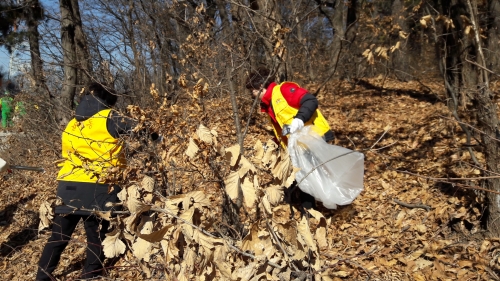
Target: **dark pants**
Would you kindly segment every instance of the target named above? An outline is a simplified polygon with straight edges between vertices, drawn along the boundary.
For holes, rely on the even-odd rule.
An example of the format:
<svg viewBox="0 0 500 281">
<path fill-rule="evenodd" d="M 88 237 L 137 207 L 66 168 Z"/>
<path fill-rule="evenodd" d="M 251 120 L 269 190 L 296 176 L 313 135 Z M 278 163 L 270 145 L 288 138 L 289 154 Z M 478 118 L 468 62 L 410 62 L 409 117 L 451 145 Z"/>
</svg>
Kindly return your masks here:
<svg viewBox="0 0 500 281">
<path fill-rule="evenodd" d="M 299 197 L 302 207 L 304 207 L 306 209 L 316 208 L 315 198 L 311 195 L 307 193 L 304 192 L 298 188 L 299 190 Z"/>
<path fill-rule="evenodd" d="M 286 190 L 287 195 L 289 198 L 287 199 L 288 203 L 293 204 L 298 203 L 300 204 L 302 208 L 307 209 L 316 208 L 316 202 L 315 198 L 311 195 L 302 191 L 298 186 L 296 181 L 294 181 L 292 185 Z"/>
<path fill-rule="evenodd" d="M 59 215 L 55 216 L 52 229 L 52 234 L 44 248 L 39 262 L 36 280 L 56 280 L 50 276 L 57 266 L 62 253 L 67 245 L 80 219 L 84 219 L 84 226 L 87 238 L 86 253 L 86 258 L 81 278 L 90 278 L 98 276 L 102 274 L 104 255 L 101 243 L 104 238 L 109 226 L 109 222 L 92 215 L 87 216 L 70 214 L 65 216 Z M 102 226 L 99 231 L 100 224 Z"/>
</svg>

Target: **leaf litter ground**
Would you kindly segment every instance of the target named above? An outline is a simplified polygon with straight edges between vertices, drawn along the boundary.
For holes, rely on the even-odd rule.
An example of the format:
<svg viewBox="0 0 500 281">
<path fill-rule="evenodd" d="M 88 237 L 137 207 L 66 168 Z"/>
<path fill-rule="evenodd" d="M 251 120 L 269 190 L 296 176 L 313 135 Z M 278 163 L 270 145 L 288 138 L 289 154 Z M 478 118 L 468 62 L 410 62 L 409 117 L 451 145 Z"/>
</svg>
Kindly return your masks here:
<svg viewBox="0 0 500 281">
<path fill-rule="evenodd" d="M 203 213 L 202 218 L 218 222 L 224 211 L 224 199 L 217 175 L 223 175 L 228 193 L 229 175 L 237 171 L 244 187 L 249 174 L 261 176 L 261 186 L 266 186 L 265 170 L 252 172 L 252 164 L 242 173 L 243 162 L 235 168 L 237 152 L 229 152 L 237 141 L 228 102 L 221 100 L 205 100 L 202 105 L 209 113 L 199 115 L 200 105 L 190 100 L 184 101 L 187 105 L 168 109 L 171 118 L 153 117 L 162 133 L 175 127 L 175 134 L 165 133 L 167 144 L 156 148 L 155 153 L 168 162 L 168 182 L 175 193 L 171 210 L 195 226 L 172 227 L 171 233 L 165 226 L 173 220 L 160 214 L 155 217 L 164 221 L 164 235 L 172 241 L 194 245 L 173 247 L 166 242 L 149 243 L 136 237 L 146 234 L 148 222 L 142 222 L 127 233 L 136 238 L 124 239 L 130 249 L 117 259 L 107 259 L 108 277 L 115 280 L 177 280 L 191 280 L 197 276 L 201 280 L 294 280 L 292 271 L 309 273 L 318 280 L 455 280 L 497 280 L 500 239 L 484 238 L 481 223 L 484 206 L 481 194 L 468 189 L 459 189 L 442 178 L 473 178 L 481 175 L 480 169 L 473 165 L 468 153 L 463 147 L 465 138 L 443 102 L 444 96 L 438 83 L 422 85 L 415 82 L 405 83 L 386 81 L 383 90 L 377 88 L 380 81 L 372 80 L 361 86 L 333 83 L 324 91 L 317 98 L 336 135 L 336 144 L 363 152 L 365 156 L 365 189 L 351 205 L 328 210 L 319 206 L 317 212 L 311 212 L 307 220 L 296 211 L 291 224 L 288 204 L 284 203 L 279 189 L 268 184 L 266 190 L 254 195 L 246 192 L 243 205 L 256 206 L 239 212 L 239 220 L 245 231 L 231 237 L 235 246 L 256 258 L 249 259 L 240 254 L 227 254 L 228 260 L 211 259 L 213 271 L 197 275 L 195 265 L 188 273 L 189 265 L 179 260 L 179 254 L 186 258 L 191 250 L 206 258 L 212 250 L 216 257 L 224 248 L 220 242 L 225 237 L 204 235 L 199 229 L 218 230 L 213 226 L 196 222 L 193 214 L 186 214 L 190 210 Z M 49 236 L 49 231 L 38 232 L 40 205 L 54 198 L 56 168 L 52 163 L 58 159 L 57 149 L 40 147 L 36 149 L 19 148 L 24 164 L 42 166 L 48 171 L 44 174 L 17 171 L 3 176 L 0 194 L 0 277 L 12 280 L 33 280 L 39 256 Z M 85 253 L 85 235 L 80 225 L 63 255 L 54 276 L 61 280 L 75 280 L 80 272 Z M 243 154 L 255 164 L 256 142 L 267 143 L 272 133 L 265 117 L 259 114 L 250 124 Z M 152 159 L 147 151 L 134 156 L 125 179 L 140 185 L 154 169 L 141 159 Z M 218 174 L 207 164 L 213 155 L 207 143 L 207 130 L 226 151 L 227 163 L 218 167 Z M 166 209 L 169 201 L 153 200 L 154 195 L 143 191 L 141 201 Z M 263 260 L 284 266 L 282 270 L 263 265 Z M 270 212 L 255 213 L 255 209 L 269 209 L 263 201 L 269 201 Z M 182 251 L 168 255 L 160 252 L 175 248 Z M 242 105 L 243 119 L 248 116 L 248 109 Z M 479 161 L 485 161 L 480 151 L 475 151 Z M 151 224 L 149 234 L 153 233 L 156 226 Z M 129 210 L 138 206 L 128 203 Z M 181 108 L 193 109 L 191 114 Z M 476 185 L 476 181 L 470 180 L 469 185 Z M 180 204 L 184 210 L 175 210 Z M 180 122 L 190 118 L 192 122 Z"/>
</svg>

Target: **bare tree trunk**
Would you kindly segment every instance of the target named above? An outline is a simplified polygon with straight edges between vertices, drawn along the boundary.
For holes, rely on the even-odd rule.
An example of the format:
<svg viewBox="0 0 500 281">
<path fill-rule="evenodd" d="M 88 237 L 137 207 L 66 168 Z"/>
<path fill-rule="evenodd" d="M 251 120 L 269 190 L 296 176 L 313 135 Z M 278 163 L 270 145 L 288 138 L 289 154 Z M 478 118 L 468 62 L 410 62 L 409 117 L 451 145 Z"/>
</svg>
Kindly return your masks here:
<svg viewBox="0 0 500 281">
<path fill-rule="evenodd" d="M 345 40 L 345 29 L 347 13 L 347 8 L 344 3 L 344 1 L 338 0 L 334 2 L 334 10 L 333 17 L 331 18 L 333 30 L 333 45 L 331 49 L 331 60 L 332 64 L 331 65 L 334 70 L 336 65 L 339 58 L 342 47 L 342 40 Z"/>
<path fill-rule="evenodd" d="M 316 0 L 320 8 L 321 13 L 326 17 L 332 26 L 332 31 L 333 39 L 332 46 L 330 49 L 330 59 L 332 63 L 330 64 L 331 68 L 329 76 L 334 75 L 335 67 L 341 51 L 342 45 L 342 41 L 345 37 L 345 14 L 346 16 L 345 10 L 346 8 L 343 1 L 339 0 L 336 0 L 332 2 L 324 2 L 320 0 Z"/>
<path fill-rule="evenodd" d="M 127 12 L 127 20 L 128 26 L 125 28 L 127 29 L 129 38 L 128 39 L 133 52 L 135 69 L 134 70 L 134 78 L 136 82 L 136 87 L 139 89 L 143 89 L 145 86 L 142 79 L 141 70 L 141 55 L 136 43 L 134 27 L 133 22 L 134 22 L 133 15 L 134 1 L 132 0 L 129 3 L 129 8 Z"/>
<path fill-rule="evenodd" d="M 260 0 L 253 0 L 255 1 L 250 1 L 251 7 L 255 12 L 253 15 L 253 21 L 258 32 L 261 36 L 258 41 L 264 46 L 265 54 L 265 64 L 276 73 L 276 77 L 278 81 L 285 80 L 286 78 L 286 72 L 284 63 L 284 59 L 286 50 L 281 42 L 284 35 L 277 31 L 281 29 L 281 15 L 276 1 Z M 258 63 L 263 63 L 263 61 Z"/>
<path fill-rule="evenodd" d="M 499 167 L 500 159 L 500 151 L 498 143 L 499 142 L 494 139 L 497 131 L 498 122 L 497 109 L 496 105 L 492 100 L 492 94 L 489 88 L 484 87 L 477 90 L 475 97 L 475 104 L 477 109 L 478 123 L 478 127 L 483 131 L 482 138 L 485 148 L 486 169 L 493 175 L 497 175 L 500 171 Z M 488 203 L 488 208 L 487 227 L 489 235 L 493 237 L 498 237 L 500 234 L 500 195 L 490 192 L 487 193 Z M 500 179 L 495 178 L 485 180 L 485 188 L 492 190 L 500 191 Z"/>
<path fill-rule="evenodd" d="M 159 91 L 163 94 L 166 90 L 166 85 L 161 81 L 168 75 L 172 76 L 172 73 L 170 73 L 168 67 L 169 55 L 168 44 L 164 44 L 164 36 L 160 35 L 158 31 L 162 29 L 158 26 L 157 16 L 153 14 L 155 10 L 156 6 L 154 1 L 149 2 L 147 6 L 144 0 L 139 1 L 142 11 L 147 15 L 149 19 L 152 23 L 152 26 L 148 26 L 148 31 L 151 32 L 154 39 L 149 45 L 151 56 L 154 67 L 153 66 L 155 84 Z M 165 22 L 169 20 L 167 19 Z"/>
<path fill-rule="evenodd" d="M 471 18 L 471 21 L 474 31 L 473 45 L 477 55 L 475 61 L 480 67 L 477 72 L 478 82 L 475 93 L 475 101 L 477 112 L 477 119 L 479 128 L 483 131 L 482 138 L 485 148 L 486 169 L 496 176 L 500 171 L 499 165 L 500 161 L 500 148 L 498 142 L 494 139 L 498 130 L 498 113 L 496 104 L 493 99 L 493 95 L 490 89 L 489 77 L 490 73 L 486 69 L 486 59 L 484 55 L 480 35 L 477 16 L 478 16 L 477 3 L 472 4 L 471 0 L 467 0 L 467 4 Z M 487 193 L 488 203 L 488 211 L 487 226 L 490 236 L 497 237 L 500 235 L 500 195 L 490 192 Z M 485 183 L 487 188 L 496 191 L 500 191 L 500 179 L 496 178 L 487 179 Z"/>
<path fill-rule="evenodd" d="M 500 42 L 500 2 L 497 0 L 489 0 L 489 8 L 488 6 L 490 16 L 489 17 L 490 27 L 488 31 L 488 48 L 486 48 L 487 53 L 485 54 L 487 58 L 487 67 L 492 71 L 498 75 L 500 75 L 500 48 L 498 42 Z"/>
<path fill-rule="evenodd" d="M 408 41 L 399 47 L 395 52 L 392 60 L 394 68 L 394 73 L 399 80 L 403 81 L 410 81 L 412 78 L 410 66 L 410 61 L 412 54 L 408 47 Z M 395 21 L 401 30 L 407 34 L 411 33 L 410 32 L 408 24 L 406 21 L 407 14 L 404 6 L 400 0 L 395 0 L 392 6 L 392 13 L 395 19 Z"/>
<path fill-rule="evenodd" d="M 324 81 L 320 86 L 316 92 L 319 92 L 324 85 L 335 75 L 338 66 L 341 59 L 342 50 L 344 49 L 344 45 L 353 43 L 356 33 L 353 25 L 356 20 L 357 8 L 357 0 L 352 0 L 346 5 L 345 1 L 336 0 L 332 2 L 326 2 L 319 0 L 316 1 L 320 7 L 320 11 L 324 14 L 331 24 L 333 29 L 333 41 L 330 56 L 330 67 Z M 349 65 L 353 66 L 353 62 L 341 62 L 345 66 L 339 74 L 340 78 L 351 75 Z M 334 8 L 333 9 L 327 9 L 327 7 Z"/>
<path fill-rule="evenodd" d="M 247 49 L 248 41 L 248 37 L 243 28 L 247 23 L 244 22 L 245 14 L 247 10 L 238 5 L 231 3 L 230 6 L 230 14 L 232 25 L 232 32 L 234 32 L 233 39 L 235 46 L 241 50 L 241 57 L 247 58 L 248 53 L 248 47 Z M 247 90 L 243 81 L 239 80 L 237 84 L 237 93 L 245 93 Z M 237 70 L 236 78 L 240 79 L 244 79 L 246 70 L 243 66 Z"/>
<path fill-rule="evenodd" d="M 460 104 L 465 105 L 464 101 L 467 94 L 466 89 L 469 87 L 477 87 L 477 79 L 475 83 L 470 79 L 465 82 L 469 83 L 465 86 L 462 77 L 472 71 L 471 67 L 464 68 L 464 59 L 466 59 L 468 54 L 467 48 L 471 47 L 462 43 L 469 39 L 462 41 L 463 31 L 460 18 L 461 14 L 455 12 L 452 19 L 457 28 L 442 31 L 444 35 L 439 40 L 437 36 L 435 37 L 437 50 L 444 50 L 444 53 L 439 53 L 440 69 L 442 73 L 445 85 L 446 92 L 449 99 L 447 105 L 453 115 L 466 135 L 467 144 L 470 144 L 472 136 L 468 127 L 464 125 L 458 113 Z M 466 12 L 465 10 L 457 8 L 457 4 L 460 8 L 464 4 L 459 2 L 452 5 L 451 1 L 443 1 L 442 14 L 451 14 L 451 10 Z M 468 146 L 468 150 L 474 162 L 479 164 L 472 149 Z M 472 77 L 478 78 L 474 72 Z"/>
<path fill-rule="evenodd" d="M 132 58 L 127 55 L 126 56 L 133 68 L 131 72 L 130 79 L 127 84 L 131 87 L 130 92 L 134 94 L 138 93 L 141 89 L 145 89 L 145 84 L 143 83 L 142 66 L 143 57 L 141 56 L 141 52 L 138 47 L 134 23 L 136 19 L 134 17 L 135 2 L 132 0 L 124 0 L 117 3 L 104 0 L 98 0 L 104 8 L 105 6 L 105 11 L 113 16 L 120 24 L 122 30 L 120 30 L 125 42 L 126 46 L 131 48 Z M 103 69 L 98 71 L 102 74 L 101 72 L 106 72 L 105 68 L 100 67 Z M 119 8 L 122 12 L 118 12 Z"/>
<path fill-rule="evenodd" d="M 486 166 L 486 176 L 497 175 L 500 171 L 499 165 L 500 161 L 500 148 L 495 138 L 499 121 L 497 109 L 489 84 L 489 77 L 490 73 L 487 67 L 487 59 L 483 52 L 482 42 L 479 34 L 478 13 L 476 2 L 472 3 L 471 0 L 442 1 L 442 14 L 450 14 L 456 28 L 452 30 L 443 29 L 443 37 L 434 36 L 437 43 L 440 39 L 443 44 L 436 44 L 437 49 L 445 51 L 439 55 L 443 64 L 440 68 L 443 74 L 446 90 L 450 101 L 448 107 L 459 123 L 467 138 L 467 145 L 470 144 L 471 134 L 468 129 L 459 118 L 459 93 L 462 97 L 462 107 L 466 107 L 470 98 L 474 107 L 467 109 L 474 111 L 474 116 L 480 136 L 484 150 Z M 490 235 L 497 237 L 500 233 L 500 197 L 494 193 L 487 193 L 488 205 L 487 227 Z M 486 189 L 500 191 L 500 178 L 490 178 L 483 181 Z M 469 17 L 474 31 L 472 37 L 465 33 L 461 18 L 463 16 Z M 476 165 L 480 165 L 474 155 L 473 151 L 469 147 L 469 152 Z"/>
<path fill-rule="evenodd" d="M 43 70 L 43 63 L 41 57 L 39 40 L 40 36 L 38 29 L 38 19 L 42 18 L 42 10 L 40 4 L 38 0 L 30 0 L 26 2 L 27 7 L 27 15 L 28 37 L 30 47 L 31 67 L 31 75 L 33 78 L 35 86 L 35 92 L 45 92 L 48 96 L 48 92 L 45 83 L 45 78 Z"/>
<path fill-rule="evenodd" d="M 239 143 L 241 149 L 243 149 L 243 143 L 241 125 L 239 114 L 238 107 L 236 99 L 236 94 L 234 90 L 233 71 L 231 67 L 228 67 L 226 71 L 226 76 L 228 80 L 229 88 L 230 99 L 233 112 L 233 117 L 235 125 L 237 137 L 238 139 L 238 145 Z"/>
<path fill-rule="evenodd" d="M 88 42 L 85 34 L 83 29 L 78 0 L 71 0 L 71 4 L 74 26 L 75 30 L 74 37 L 77 66 L 78 67 L 77 76 L 77 82 L 79 87 L 75 90 L 79 91 L 83 85 L 83 87 L 88 84 L 92 75 L 92 65 L 91 58 L 88 46 Z"/>
<path fill-rule="evenodd" d="M 64 77 L 59 106 L 59 115 L 58 121 L 64 124 L 69 121 L 69 114 L 68 109 L 71 110 L 74 108 L 74 99 L 76 90 L 77 78 L 77 73 L 75 37 L 75 25 L 72 5 L 74 0 L 60 0 L 61 22 L 61 42 L 63 50 L 63 63 Z"/>
</svg>

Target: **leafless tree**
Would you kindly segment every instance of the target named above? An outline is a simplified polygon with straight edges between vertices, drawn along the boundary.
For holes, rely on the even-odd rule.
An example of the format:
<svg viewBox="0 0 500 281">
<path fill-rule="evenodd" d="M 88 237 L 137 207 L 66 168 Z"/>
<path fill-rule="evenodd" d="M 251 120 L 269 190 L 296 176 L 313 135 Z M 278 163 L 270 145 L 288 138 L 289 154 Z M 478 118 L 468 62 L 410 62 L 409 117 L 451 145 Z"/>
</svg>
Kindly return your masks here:
<svg viewBox="0 0 500 281">
<path fill-rule="evenodd" d="M 61 22 L 61 42 L 64 66 L 64 80 L 59 103 L 60 109 L 60 119 L 62 123 L 67 123 L 69 114 L 64 108 L 73 109 L 74 107 L 75 94 L 78 88 L 84 86 L 84 83 L 88 82 L 88 75 L 91 70 L 88 49 L 80 15 L 79 5 L 77 0 L 60 0 Z"/>
</svg>

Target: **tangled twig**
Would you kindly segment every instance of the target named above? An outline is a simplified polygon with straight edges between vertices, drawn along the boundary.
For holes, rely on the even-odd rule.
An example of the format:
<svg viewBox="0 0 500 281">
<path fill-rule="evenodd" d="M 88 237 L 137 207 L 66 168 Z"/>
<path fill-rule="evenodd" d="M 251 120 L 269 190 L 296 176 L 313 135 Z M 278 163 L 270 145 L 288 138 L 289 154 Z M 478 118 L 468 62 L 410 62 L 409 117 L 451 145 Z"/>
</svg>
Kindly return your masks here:
<svg viewBox="0 0 500 281">
<path fill-rule="evenodd" d="M 476 186 L 472 186 L 459 183 L 451 182 L 442 179 L 455 180 L 469 180 L 473 178 L 461 178 L 463 179 L 457 178 L 435 178 L 421 175 L 405 171 L 398 170 L 392 169 L 397 172 L 411 175 L 426 179 L 444 183 L 452 184 L 450 185 L 466 189 L 468 189 L 479 190 L 496 194 L 500 195 L 500 192 L 493 190 L 483 188 Z M 497 178 L 495 177 L 478 177 L 477 179 L 493 178 Z"/>
<path fill-rule="evenodd" d="M 431 207 L 427 205 L 421 204 L 411 204 L 404 202 L 401 201 L 397 199 L 393 199 L 394 202 L 402 206 L 409 208 L 421 208 L 427 210 L 425 211 L 430 211 Z"/>
<path fill-rule="evenodd" d="M 353 256 L 355 257 L 347 258 L 340 258 L 340 257 L 327 254 L 323 254 L 326 256 L 333 259 L 339 260 L 335 263 L 327 266 L 325 266 L 320 270 L 316 271 L 316 273 L 320 273 L 324 271 L 329 268 L 333 268 L 337 266 L 340 262 L 346 262 L 354 265 L 364 270 L 367 275 L 367 279 L 364 281 L 368 281 L 371 279 L 371 275 L 372 275 L 371 271 L 365 268 L 365 267 L 358 263 L 351 260 L 351 259 L 369 255 L 375 252 L 376 248 L 369 252 L 364 254 Z"/>
</svg>

